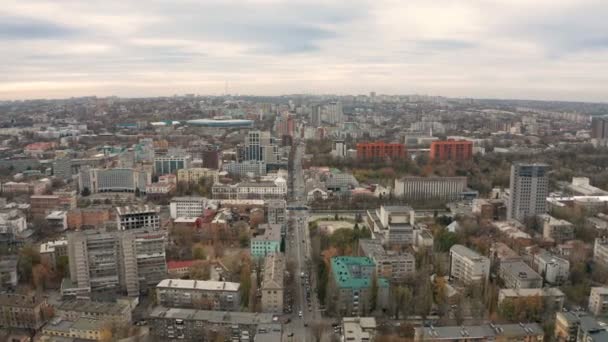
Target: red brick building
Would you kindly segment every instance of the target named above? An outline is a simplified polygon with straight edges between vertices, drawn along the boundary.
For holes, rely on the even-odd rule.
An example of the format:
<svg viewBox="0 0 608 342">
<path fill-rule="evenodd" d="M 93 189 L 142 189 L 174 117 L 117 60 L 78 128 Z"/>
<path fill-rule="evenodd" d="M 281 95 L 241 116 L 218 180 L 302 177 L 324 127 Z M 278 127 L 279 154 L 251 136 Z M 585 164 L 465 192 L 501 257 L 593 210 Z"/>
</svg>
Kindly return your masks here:
<svg viewBox="0 0 608 342">
<path fill-rule="evenodd" d="M 394 160 L 406 158 L 407 154 L 406 148 L 404 144 L 396 143 L 374 142 L 368 142 L 364 143 L 359 143 L 356 145 L 357 153 L 357 158 L 361 160 L 375 160 L 379 159 L 390 158 Z"/>
<path fill-rule="evenodd" d="M 434 141 L 431 143 L 430 154 L 430 160 L 438 160 L 445 161 L 449 160 L 454 161 L 464 161 L 472 159 L 473 142 L 465 140 L 451 140 L 439 141 Z"/>
</svg>

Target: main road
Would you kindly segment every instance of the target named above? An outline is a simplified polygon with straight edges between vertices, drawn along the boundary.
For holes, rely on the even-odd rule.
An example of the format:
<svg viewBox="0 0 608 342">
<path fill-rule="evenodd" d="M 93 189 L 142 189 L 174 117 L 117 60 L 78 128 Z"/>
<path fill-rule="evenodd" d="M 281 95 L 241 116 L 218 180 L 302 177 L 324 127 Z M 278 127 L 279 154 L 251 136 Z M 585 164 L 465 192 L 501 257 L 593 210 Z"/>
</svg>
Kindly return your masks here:
<svg viewBox="0 0 608 342">
<path fill-rule="evenodd" d="M 312 250 L 308 230 L 308 222 L 309 214 L 307 210 L 290 210 L 289 216 L 290 220 L 287 235 L 286 251 L 289 259 L 294 261 L 294 270 L 287 270 L 294 273 L 295 288 L 293 313 L 290 323 L 285 326 L 285 341 L 299 341 L 304 342 L 313 341 L 310 326 L 320 319 L 319 307 L 315 290 L 316 286 L 315 275 L 310 263 Z M 291 198 L 288 204 L 289 207 L 303 207 L 306 203 L 304 178 L 301 161 L 304 151 L 303 144 L 296 142 L 295 152 L 293 156 L 293 167 L 290 171 Z"/>
</svg>

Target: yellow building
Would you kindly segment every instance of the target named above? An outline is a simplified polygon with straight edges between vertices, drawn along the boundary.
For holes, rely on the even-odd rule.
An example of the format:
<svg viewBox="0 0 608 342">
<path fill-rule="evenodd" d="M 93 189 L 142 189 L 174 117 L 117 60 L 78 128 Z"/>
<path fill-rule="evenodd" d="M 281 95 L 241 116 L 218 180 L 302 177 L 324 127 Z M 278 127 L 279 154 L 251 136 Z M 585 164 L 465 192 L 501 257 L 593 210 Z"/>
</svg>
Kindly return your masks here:
<svg viewBox="0 0 608 342">
<path fill-rule="evenodd" d="M 198 183 L 201 178 L 209 178 L 213 180 L 213 183 L 216 183 L 218 180 L 218 171 L 213 169 L 203 168 L 189 168 L 185 169 L 181 169 L 177 170 L 177 178 L 178 182 L 182 182 L 182 181 L 190 183 L 190 182 L 194 183 Z"/>
</svg>

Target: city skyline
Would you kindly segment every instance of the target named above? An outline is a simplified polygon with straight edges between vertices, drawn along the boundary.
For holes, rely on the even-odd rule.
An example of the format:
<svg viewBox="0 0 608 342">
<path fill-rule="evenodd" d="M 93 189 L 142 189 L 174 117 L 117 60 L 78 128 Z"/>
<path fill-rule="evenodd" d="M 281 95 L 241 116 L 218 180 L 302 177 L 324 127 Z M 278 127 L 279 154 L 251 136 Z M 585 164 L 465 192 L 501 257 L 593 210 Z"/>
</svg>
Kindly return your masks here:
<svg viewBox="0 0 608 342">
<path fill-rule="evenodd" d="M 606 102 L 608 98 L 603 90 L 608 74 L 605 67 L 608 60 L 608 39 L 604 33 L 608 27 L 602 17 L 608 6 L 600 1 L 441 1 L 430 3 L 422 1 L 285 1 L 275 0 L 182 2 L 178 5 L 165 1 L 146 2 L 145 6 L 133 1 L 106 1 L 103 5 L 77 1 L 46 1 L 30 2 L 7 0 L 0 12 L 0 74 L 0 99 L 57 98 L 93 95 L 103 96 L 144 97 L 189 93 L 219 95 L 224 93 L 260 95 L 304 93 L 313 94 L 366 94 L 370 91 L 387 94 L 424 94 L 456 97 L 556 100 Z"/>
</svg>

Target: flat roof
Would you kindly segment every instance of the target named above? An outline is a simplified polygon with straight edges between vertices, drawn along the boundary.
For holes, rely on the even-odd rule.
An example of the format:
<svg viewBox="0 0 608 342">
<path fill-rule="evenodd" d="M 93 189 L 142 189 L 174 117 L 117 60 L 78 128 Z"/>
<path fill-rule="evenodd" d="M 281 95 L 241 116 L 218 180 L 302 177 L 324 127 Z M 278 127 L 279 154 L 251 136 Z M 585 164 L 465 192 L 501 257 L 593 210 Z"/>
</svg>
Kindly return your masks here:
<svg viewBox="0 0 608 342">
<path fill-rule="evenodd" d="M 169 308 L 158 306 L 152 310 L 149 317 L 153 319 L 179 319 L 193 321 L 204 321 L 212 323 L 227 324 L 241 324 L 245 325 L 273 323 L 273 314 L 269 313 L 234 312 L 201 310 L 191 309 Z"/>
<path fill-rule="evenodd" d="M 521 279 L 534 280 L 534 279 L 539 280 L 543 278 L 529 266 L 521 260 L 505 260 L 500 263 L 500 268 L 505 270 Z"/>
<path fill-rule="evenodd" d="M 453 252 L 470 259 L 478 259 L 482 258 L 483 259 L 487 259 L 486 257 L 481 255 L 475 251 L 462 245 L 457 244 L 455 245 L 454 245 L 450 248 L 450 252 Z"/>
<path fill-rule="evenodd" d="M 558 288 L 556 287 L 551 287 L 547 288 L 525 288 L 517 289 L 507 288 L 499 290 L 499 297 L 518 297 L 541 296 L 552 296 L 561 297 L 565 296 L 563 292 Z"/>
<path fill-rule="evenodd" d="M 239 290 L 240 284 L 232 282 L 212 281 L 193 280 L 175 279 L 165 279 L 160 281 L 156 287 L 159 288 L 184 289 L 198 290 L 205 291 L 228 291 L 235 292 Z"/>
<path fill-rule="evenodd" d="M 341 288 L 366 288 L 371 286 L 372 281 L 371 277 L 362 278 L 353 276 L 350 269 L 352 266 L 367 267 L 375 267 L 375 264 L 371 258 L 367 257 L 360 257 L 340 256 L 340 257 L 331 257 L 331 266 L 334 278 Z M 380 287 L 388 287 L 388 281 L 384 278 L 378 278 L 378 283 Z"/>
<path fill-rule="evenodd" d="M 94 301 L 82 299 L 75 299 L 62 302 L 57 308 L 58 310 L 65 311 L 88 312 L 103 314 L 122 314 L 125 309 L 128 309 L 128 306 L 123 303 L 113 302 L 106 302 Z"/>
</svg>

